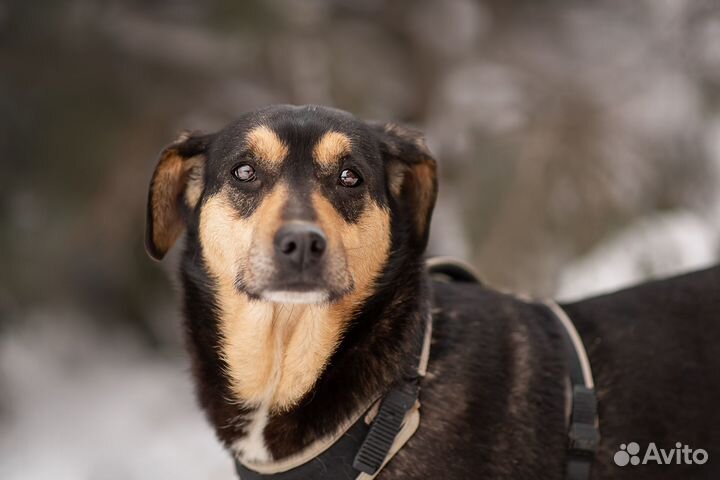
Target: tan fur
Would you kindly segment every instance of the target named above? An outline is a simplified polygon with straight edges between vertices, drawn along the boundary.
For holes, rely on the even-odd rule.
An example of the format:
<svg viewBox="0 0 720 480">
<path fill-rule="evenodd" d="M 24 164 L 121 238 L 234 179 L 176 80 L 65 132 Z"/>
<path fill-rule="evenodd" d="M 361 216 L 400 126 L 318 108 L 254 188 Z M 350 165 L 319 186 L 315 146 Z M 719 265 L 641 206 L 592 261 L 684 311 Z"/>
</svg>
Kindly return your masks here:
<svg viewBox="0 0 720 480">
<path fill-rule="evenodd" d="M 266 263 L 261 257 L 269 256 L 274 233 L 280 225 L 280 212 L 287 198 L 287 186 L 280 185 L 266 197 L 250 219 L 239 219 L 223 191 L 210 198 L 203 207 L 200 219 L 200 239 L 204 256 L 211 274 L 217 280 L 223 342 L 221 354 L 226 363 L 236 401 L 252 405 L 269 405 L 274 411 L 291 407 L 310 390 L 322 372 L 341 338 L 342 332 L 355 308 L 372 293 L 375 280 L 387 259 L 390 242 L 390 219 L 387 211 L 371 203 L 356 224 L 348 225 L 327 200 L 318 193 L 314 193 L 312 200 L 318 215 L 318 223 L 328 236 L 328 260 L 348 273 L 355 288 L 337 303 L 317 305 L 289 305 L 250 300 L 235 287 L 235 276 L 256 277 L 252 270 Z"/>
<path fill-rule="evenodd" d="M 272 129 L 264 125 L 260 125 L 252 129 L 246 136 L 246 142 L 247 146 L 258 159 L 271 165 L 280 165 L 288 155 L 288 147 L 278 136 Z"/>
<path fill-rule="evenodd" d="M 156 168 L 151 187 L 151 205 L 153 228 L 153 242 L 157 250 L 164 253 L 171 248 L 185 227 L 181 212 L 178 207 L 178 202 L 183 195 L 187 203 L 191 208 L 195 206 L 202 192 L 202 172 L 197 179 L 198 172 L 202 170 L 204 163 L 203 157 L 199 156 L 186 159 L 179 155 L 176 144 L 185 140 L 183 135 L 178 141 L 164 150 Z"/>
<path fill-rule="evenodd" d="M 389 212 L 371 202 L 356 224 L 347 224 L 328 199 L 316 192 L 312 196 L 313 205 L 318 215 L 318 222 L 325 232 L 328 239 L 330 249 L 341 248 L 346 251 L 347 265 L 347 270 L 351 275 L 354 286 L 354 292 L 349 296 L 349 305 L 365 299 L 372 293 L 371 288 L 376 277 L 387 259 L 390 243 L 390 219 Z"/>
<path fill-rule="evenodd" d="M 201 197 L 204 187 L 204 178 L 203 180 L 205 162 L 203 157 L 199 156 L 195 156 L 185 160 L 189 170 L 186 189 L 185 190 L 185 201 L 190 208 L 195 208 Z"/>
<path fill-rule="evenodd" d="M 349 137 L 342 133 L 334 131 L 329 131 L 322 136 L 313 149 L 313 157 L 315 161 L 321 168 L 326 169 L 337 166 L 339 160 L 350 153 L 352 145 Z"/>
</svg>

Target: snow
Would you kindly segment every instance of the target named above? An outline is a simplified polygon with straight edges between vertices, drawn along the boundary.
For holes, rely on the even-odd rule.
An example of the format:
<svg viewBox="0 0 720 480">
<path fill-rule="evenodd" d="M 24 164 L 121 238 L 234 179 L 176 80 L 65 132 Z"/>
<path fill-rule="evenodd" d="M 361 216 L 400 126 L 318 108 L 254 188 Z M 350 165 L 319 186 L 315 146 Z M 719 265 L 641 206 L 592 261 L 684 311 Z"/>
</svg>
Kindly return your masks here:
<svg viewBox="0 0 720 480">
<path fill-rule="evenodd" d="M 6 388 L 0 395 L 0 477 L 4 480 L 47 480 L 220 479 L 234 478 L 230 457 L 215 438 L 194 399 L 188 371 L 180 359 L 163 358 L 146 353 L 130 334 L 116 331 L 98 332 L 68 315 L 44 312 L 8 329 L 0 340 L 0 375 Z"/>
</svg>

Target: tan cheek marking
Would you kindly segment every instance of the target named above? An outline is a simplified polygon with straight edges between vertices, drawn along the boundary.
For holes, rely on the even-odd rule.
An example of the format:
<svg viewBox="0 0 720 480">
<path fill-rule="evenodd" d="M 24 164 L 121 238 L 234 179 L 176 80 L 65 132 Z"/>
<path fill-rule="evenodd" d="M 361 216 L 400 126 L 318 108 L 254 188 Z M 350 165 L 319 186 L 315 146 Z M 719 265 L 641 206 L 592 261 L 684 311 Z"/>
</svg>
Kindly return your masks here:
<svg viewBox="0 0 720 480">
<path fill-rule="evenodd" d="M 347 223 L 328 200 L 316 191 L 312 198 L 319 222 L 325 231 L 330 244 L 329 255 L 344 255 L 347 263 L 346 269 L 350 273 L 354 286 L 353 292 L 332 306 L 340 317 L 349 317 L 356 306 L 372 294 L 374 290 L 374 284 L 388 259 L 390 244 L 390 212 L 371 201 L 357 222 L 353 224 Z"/>
<path fill-rule="evenodd" d="M 331 131 L 324 134 L 317 143 L 314 148 L 313 153 L 314 160 L 323 168 L 328 168 L 335 167 L 340 159 L 344 156 L 348 155 L 351 151 L 351 140 L 347 135 L 335 131 Z"/>
<path fill-rule="evenodd" d="M 280 165 L 288 154 L 288 147 L 278 136 L 272 129 L 264 125 L 261 125 L 252 129 L 246 136 L 246 143 L 248 148 L 258 157 L 263 161 L 272 165 Z"/>
<path fill-rule="evenodd" d="M 200 213 L 199 234 L 203 257 L 208 267 L 210 274 L 223 286 L 227 284 L 234 289 L 234 282 L 238 269 L 243 268 L 246 261 L 246 253 L 252 245 L 253 227 L 253 217 L 246 219 L 239 218 L 228 195 L 222 191 L 207 199 Z"/>
<path fill-rule="evenodd" d="M 363 301 L 374 292 L 375 282 L 386 263 L 389 255 L 390 243 L 390 217 L 388 211 L 372 203 L 356 224 L 347 226 L 341 233 L 342 242 L 347 250 L 348 262 L 348 268 L 353 278 L 355 286 L 354 301 Z"/>
<path fill-rule="evenodd" d="M 208 265 L 212 274 L 218 275 L 225 281 L 234 283 L 239 273 L 245 283 L 261 282 L 272 272 L 267 272 L 267 260 L 272 254 L 272 242 L 274 234 L 281 222 L 281 210 L 287 200 L 287 188 L 282 183 L 269 193 L 251 216 L 245 219 L 240 218 L 233 207 L 231 198 L 223 191 L 207 200 L 201 212 L 200 221 L 200 237 L 205 261 Z"/>
</svg>

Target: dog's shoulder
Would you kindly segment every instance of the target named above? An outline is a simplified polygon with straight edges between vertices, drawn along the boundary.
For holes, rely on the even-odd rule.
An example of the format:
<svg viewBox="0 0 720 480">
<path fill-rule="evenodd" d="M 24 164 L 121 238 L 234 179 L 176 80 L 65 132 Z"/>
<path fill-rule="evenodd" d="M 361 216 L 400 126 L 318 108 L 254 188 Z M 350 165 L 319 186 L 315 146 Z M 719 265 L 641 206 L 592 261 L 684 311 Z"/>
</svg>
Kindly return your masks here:
<svg viewBox="0 0 720 480">
<path fill-rule="evenodd" d="M 454 318 L 461 317 L 469 323 L 484 323 L 488 320 L 497 319 L 509 319 L 530 316 L 537 316 L 542 309 L 539 304 L 512 294 L 503 292 L 492 288 L 484 284 L 471 282 L 453 282 L 433 281 L 432 286 L 433 306 L 435 311 L 441 319 L 449 317 Z"/>
<path fill-rule="evenodd" d="M 557 324 L 553 320 L 545 307 L 538 303 L 522 299 L 514 295 L 502 292 L 482 284 L 467 282 L 436 282 L 432 283 L 434 330 L 433 338 L 437 340 L 437 350 L 442 351 L 446 344 L 451 350 L 463 345 L 467 353 L 475 352 L 475 358 L 484 358 L 486 362 L 491 360 L 488 356 L 502 354 L 500 346 L 509 344 L 519 335 L 537 341 L 542 341 L 548 337 L 557 334 Z"/>
</svg>

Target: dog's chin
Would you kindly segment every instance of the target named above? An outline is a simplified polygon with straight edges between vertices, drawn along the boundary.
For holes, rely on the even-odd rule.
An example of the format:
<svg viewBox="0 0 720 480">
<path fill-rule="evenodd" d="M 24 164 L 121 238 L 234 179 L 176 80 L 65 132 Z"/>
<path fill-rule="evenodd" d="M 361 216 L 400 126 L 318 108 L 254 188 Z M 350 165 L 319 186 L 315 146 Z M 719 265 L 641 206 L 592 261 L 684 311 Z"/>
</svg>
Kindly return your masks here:
<svg viewBox="0 0 720 480">
<path fill-rule="evenodd" d="M 298 291 L 288 290 L 266 290 L 260 295 L 261 299 L 272 303 L 291 304 L 320 304 L 327 303 L 330 299 L 331 295 L 328 291 L 324 290 Z"/>
</svg>

